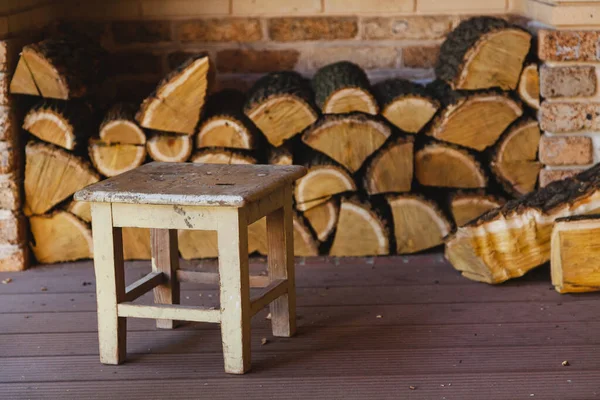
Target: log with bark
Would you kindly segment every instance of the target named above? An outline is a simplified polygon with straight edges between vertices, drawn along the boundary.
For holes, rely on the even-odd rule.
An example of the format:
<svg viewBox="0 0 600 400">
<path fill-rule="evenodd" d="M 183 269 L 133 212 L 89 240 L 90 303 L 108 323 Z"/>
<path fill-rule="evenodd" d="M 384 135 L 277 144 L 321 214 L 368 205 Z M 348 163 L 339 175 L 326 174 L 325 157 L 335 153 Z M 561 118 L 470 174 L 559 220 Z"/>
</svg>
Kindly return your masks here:
<svg viewBox="0 0 600 400">
<path fill-rule="evenodd" d="M 524 61 L 530 49 L 531 43 L 531 36 L 527 31 L 500 18 L 488 17 L 475 17 L 464 21 L 448 35 L 441 47 L 435 71 L 438 78 L 446 81 L 456 90 L 472 90 L 499 87 L 504 90 L 514 90 L 517 85 Z"/>
<path fill-rule="evenodd" d="M 243 112 L 245 97 L 242 92 L 235 90 L 224 90 L 210 96 L 207 100 L 203 117 L 197 131 L 196 142 L 196 148 L 215 147 L 223 147 L 245 149 L 257 149 L 263 146 L 263 136 L 253 123 Z"/>
<path fill-rule="evenodd" d="M 31 248 L 38 262 L 45 264 L 52 263 L 72 261 L 91 258 L 93 254 L 92 232 L 88 224 L 67 211 L 56 211 L 49 214 L 31 216 L 29 220 L 32 236 Z"/>
<path fill-rule="evenodd" d="M 123 256 L 124 260 L 151 260 L 151 250 L 150 229 L 142 228 L 126 227 L 122 229 L 123 247 Z"/>
<path fill-rule="evenodd" d="M 501 137 L 497 144 L 494 146 L 491 159 L 491 169 L 495 177 L 502 185 L 506 191 L 516 196 L 531 192 L 535 189 L 538 178 L 539 172 L 542 167 L 541 163 L 537 159 L 538 147 L 541 135 L 538 122 L 534 119 L 527 118 L 519 121 L 512 125 Z"/>
<path fill-rule="evenodd" d="M 176 134 L 164 132 L 158 132 L 154 131 L 149 134 L 149 138 L 146 144 L 146 149 L 149 155 L 154 161 L 169 162 L 185 162 L 190 158 L 193 148 L 193 138 L 189 135 Z"/>
<path fill-rule="evenodd" d="M 437 80 L 429 86 L 434 91 L 444 106 L 442 110 L 433 120 L 431 124 L 426 130 L 426 134 L 437 139 L 481 151 L 495 143 L 500 136 L 510 124 L 523 114 L 520 104 L 505 93 L 493 90 L 474 92 L 454 92 L 446 85 Z"/>
<path fill-rule="evenodd" d="M 600 272 L 597 261 L 600 254 L 600 215 L 586 215 L 556 219 L 552 233 L 551 242 L 551 271 L 552 283 L 558 293 L 576 293 L 600 291 Z"/>
<path fill-rule="evenodd" d="M 337 226 L 339 215 L 340 202 L 338 198 L 334 197 L 325 202 L 305 211 L 303 215 L 313 229 L 317 236 L 318 240 L 325 242 L 334 231 Z"/>
<path fill-rule="evenodd" d="M 293 154 L 291 150 L 284 145 L 276 148 L 272 147 L 267 151 L 268 155 L 267 156 L 269 164 L 278 165 L 293 165 Z"/>
<path fill-rule="evenodd" d="M 308 82 L 298 73 L 290 71 L 284 71 L 268 74 L 258 80 L 250 90 L 244 108 L 244 112 L 264 134 L 271 145 L 278 147 L 286 140 L 299 133 L 317 120 L 318 114 L 312 101 L 313 95 Z"/>
<path fill-rule="evenodd" d="M 94 166 L 103 176 L 112 177 L 133 169 L 143 164 L 146 159 L 146 150 L 145 146 L 126 144 L 108 144 L 100 140 L 91 139 L 88 148 L 90 158 Z"/>
<path fill-rule="evenodd" d="M 315 73 L 311 83 L 315 94 L 316 103 L 324 114 L 333 114 L 346 113 L 358 111 L 374 115 L 378 114 L 379 108 L 376 100 L 370 91 L 370 82 L 365 72 L 360 66 L 348 61 L 341 61 L 324 66 Z"/>
<path fill-rule="evenodd" d="M 93 114 L 90 106 L 86 103 L 74 101 L 68 102 L 57 100 L 45 100 L 34 105 L 25 116 L 23 124 L 23 128 L 38 138 L 46 142 L 51 143 L 69 150 L 81 149 L 87 144 L 87 140 L 91 133 L 93 128 Z"/>
<path fill-rule="evenodd" d="M 24 47 L 10 86 L 11 93 L 25 94 L 65 100 L 84 97 L 97 88 L 104 78 L 106 71 L 105 63 L 106 59 L 105 51 L 97 44 L 81 36 L 49 38 L 37 43 L 31 44 Z"/>
<path fill-rule="evenodd" d="M 72 200 L 67 205 L 65 209 L 70 213 L 76 216 L 80 219 L 88 223 L 91 223 L 91 206 L 89 202 L 84 202 L 80 201 Z"/>
<path fill-rule="evenodd" d="M 439 101 L 433 97 L 429 91 L 424 87 L 415 83 L 402 79 L 389 79 L 374 85 L 373 92 L 376 97 L 381 108 L 381 115 L 394 125 L 403 131 L 409 133 L 419 133 L 433 117 L 440 107 Z"/>
<path fill-rule="evenodd" d="M 205 148 L 198 151 L 193 155 L 190 161 L 194 163 L 221 164 L 257 164 L 257 159 L 251 152 L 234 149 L 229 149 L 220 147 L 218 148 Z"/>
<path fill-rule="evenodd" d="M 534 192 L 525 195 L 485 214 L 461 228 L 447 238 L 445 255 L 452 265 L 466 277 L 473 280 L 494 284 L 524 275 L 528 271 L 550 260 L 550 243 L 552 227 L 556 219 L 570 216 L 596 213 L 600 212 L 600 163 L 593 167 L 571 178 L 554 182 Z"/>
<path fill-rule="evenodd" d="M 390 232 L 389 222 L 383 213 L 377 207 L 365 200 L 361 200 L 356 197 L 342 199 L 339 212 L 339 217 L 337 226 L 329 254 L 332 256 L 338 256 L 342 257 L 351 256 L 363 256 L 386 255 L 390 253 L 390 242 L 389 238 Z"/>
<path fill-rule="evenodd" d="M 99 137 L 104 143 L 113 144 L 146 145 L 146 135 L 142 128 L 137 123 L 135 119 L 136 108 L 133 104 L 127 103 L 117 103 L 108 110 L 100 126 Z"/>
<path fill-rule="evenodd" d="M 204 53 L 191 57 L 181 65 L 167 75 L 158 85 L 154 92 L 143 101 L 137 114 L 136 119 L 142 127 L 154 130 L 193 135 L 204 105 L 207 89 L 210 84 L 209 80 L 210 60 Z"/>
<path fill-rule="evenodd" d="M 505 202 L 505 200 L 496 196 L 486 194 L 482 192 L 458 192 L 451 195 L 450 202 L 450 210 L 453 218 L 456 225 L 460 227 L 484 214 L 486 212 L 498 207 L 501 207 Z"/>
<path fill-rule="evenodd" d="M 413 177 L 413 163 L 414 140 L 412 136 L 399 137 L 389 142 L 376 152 L 371 159 L 367 160 L 363 178 L 363 185 L 367 193 L 371 195 L 394 192 L 408 192 L 411 188 Z"/>
<path fill-rule="evenodd" d="M 358 112 L 344 114 L 325 114 L 317 122 L 306 129 L 302 134 L 302 141 L 312 148 L 328 156 L 339 163 L 353 173 L 359 170 L 367 158 L 383 145 L 393 132 L 391 126 L 381 118 Z"/>
<path fill-rule="evenodd" d="M 415 154 L 415 172 L 416 180 L 423 186 L 435 187 L 456 188 L 470 189 L 475 188 L 484 188 L 487 184 L 487 177 L 479 162 L 467 151 L 451 145 L 442 143 L 433 143 L 426 145 Z"/>
<path fill-rule="evenodd" d="M 540 106 L 540 80 L 539 76 L 538 65 L 534 63 L 525 66 L 522 72 L 517 90 L 517 92 L 522 101 L 535 110 L 539 110 Z"/>
<path fill-rule="evenodd" d="M 396 248 L 397 254 L 410 254 L 435 247 L 443 243 L 443 238 L 451 232 L 452 226 L 445 214 L 442 212 L 436 203 L 422 196 L 414 194 L 403 194 L 401 195 L 391 195 L 387 197 L 387 201 L 391 210 L 393 220 Z"/>
<path fill-rule="evenodd" d="M 25 200 L 24 212 L 28 215 L 34 214 L 39 215 L 44 214 L 77 191 L 91 184 L 99 181 L 99 176 L 89 163 L 71 153 L 49 144 L 31 141 L 27 145 L 25 151 L 26 155 L 25 176 L 24 182 Z"/>
</svg>

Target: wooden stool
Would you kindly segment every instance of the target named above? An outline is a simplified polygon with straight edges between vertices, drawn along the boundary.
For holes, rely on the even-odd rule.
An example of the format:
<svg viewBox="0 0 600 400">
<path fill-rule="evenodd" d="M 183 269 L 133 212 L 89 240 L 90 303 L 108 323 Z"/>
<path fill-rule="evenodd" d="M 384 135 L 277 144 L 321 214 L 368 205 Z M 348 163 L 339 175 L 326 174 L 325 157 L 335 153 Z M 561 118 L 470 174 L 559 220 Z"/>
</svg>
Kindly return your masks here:
<svg viewBox="0 0 600 400">
<path fill-rule="evenodd" d="M 91 202 L 95 268 L 97 292 L 100 361 L 105 364 L 121 364 L 126 358 L 126 317 L 157 319 L 158 328 L 173 328 L 176 320 L 220 323 L 226 373 L 242 374 L 250 369 L 250 318 L 270 303 L 273 335 L 288 337 L 295 333 L 295 298 L 292 215 L 292 183 L 307 172 L 299 166 L 237 165 L 150 163 L 118 176 L 90 186 L 76 193 L 75 200 Z M 207 273 L 178 270 L 177 229 L 216 230 L 218 237 L 220 298 L 220 310 L 180 305 L 179 281 L 207 282 Z M 125 288 L 121 227 L 151 228 L 152 256 L 152 273 Z M 257 296 L 250 298 L 250 280 L 248 264 L 248 225 L 267 215 L 268 247 L 268 284 Z M 145 306 L 132 302 L 152 289 L 157 305 Z"/>
</svg>

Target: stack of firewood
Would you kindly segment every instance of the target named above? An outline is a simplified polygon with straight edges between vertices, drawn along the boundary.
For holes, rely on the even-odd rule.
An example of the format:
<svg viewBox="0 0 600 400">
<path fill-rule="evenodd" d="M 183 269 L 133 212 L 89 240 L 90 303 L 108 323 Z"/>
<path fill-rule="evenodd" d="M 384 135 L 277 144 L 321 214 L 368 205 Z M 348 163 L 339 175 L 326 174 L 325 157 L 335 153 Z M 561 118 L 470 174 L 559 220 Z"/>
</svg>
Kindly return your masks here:
<svg viewBox="0 0 600 400">
<path fill-rule="evenodd" d="M 96 111 L 84 99 L 98 66 L 99 52 L 79 51 L 88 56 L 86 67 L 70 68 L 73 61 L 60 59 L 64 49 L 53 49 L 53 39 L 23 51 L 19 89 L 12 92 L 64 99 L 42 102 L 31 109 L 23 125 L 37 139 L 28 145 L 25 180 L 26 212 L 30 217 L 34 253 L 40 262 L 55 262 L 91 256 L 88 206 L 68 201 L 75 191 L 103 176 L 112 177 L 152 159 L 159 161 L 234 164 L 298 164 L 307 166 L 309 173 L 295 184 L 294 238 L 296 255 L 358 256 L 412 253 L 438 246 L 453 229 L 504 203 L 502 197 L 525 194 L 535 188 L 538 174 L 537 147 L 540 134 L 533 110 L 538 106 L 537 65 L 525 66 L 532 42 L 529 33 L 500 19 L 485 17 L 466 20 L 449 36 L 441 49 L 436 81 L 425 87 L 398 78 L 372 85 L 361 67 L 346 61 L 322 67 L 310 81 L 291 70 L 268 74 L 259 80 L 247 94 L 228 89 L 205 98 L 210 79 L 210 62 L 204 54 L 193 57 L 167 76 L 140 105 L 115 104 L 94 124 Z M 184 230 L 179 235 L 180 253 L 185 258 L 216 257 L 216 233 Z M 149 258 L 149 234 L 145 229 L 124 231 L 126 259 Z M 250 227 L 249 251 L 266 254 L 266 221 L 259 220 Z M 63 42 L 55 46 L 76 46 Z M 77 46 L 68 51 L 77 55 Z"/>
</svg>

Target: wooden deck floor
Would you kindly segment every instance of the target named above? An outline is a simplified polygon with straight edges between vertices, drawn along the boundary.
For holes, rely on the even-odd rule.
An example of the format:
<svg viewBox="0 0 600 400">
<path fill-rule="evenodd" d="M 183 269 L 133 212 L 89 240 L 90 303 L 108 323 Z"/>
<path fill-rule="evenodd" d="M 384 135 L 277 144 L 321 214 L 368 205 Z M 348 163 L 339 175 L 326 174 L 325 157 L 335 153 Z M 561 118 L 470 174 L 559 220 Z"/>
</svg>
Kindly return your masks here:
<svg viewBox="0 0 600 400">
<path fill-rule="evenodd" d="M 439 399 L 591 399 L 600 397 L 600 294 L 558 295 L 551 287 L 546 266 L 517 281 L 495 287 L 469 281 L 459 276 L 437 253 L 422 256 L 340 260 L 332 259 L 297 260 L 299 334 L 293 339 L 272 338 L 264 311 L 253 319 L 253 371 L 245 376 L 229 376 L 224 373 L 218 325 L 194 324 L 171 331 L 155 330 L 153 321 L 133 319 L 128 323 L 128 362 L 120 366 L 103 366 L 98 359 L 93 272 L 91 262 L 34 268 L 23 273 L 0 273 L 0 279 L 12 278 L 12 283 L 0 285 L 0 399 Z M 185 283 L 182 295 L 183 304 L 217 305 L 217 290 Z M 128 283 L 149 270 L 148 263 L 138 262 L 127 266 Z M 255 273 L 265 268 L 262 261 L 252 262 Z M 203 263 L 200 268 L 213 268 L 213 263 Z"/>
</svg>

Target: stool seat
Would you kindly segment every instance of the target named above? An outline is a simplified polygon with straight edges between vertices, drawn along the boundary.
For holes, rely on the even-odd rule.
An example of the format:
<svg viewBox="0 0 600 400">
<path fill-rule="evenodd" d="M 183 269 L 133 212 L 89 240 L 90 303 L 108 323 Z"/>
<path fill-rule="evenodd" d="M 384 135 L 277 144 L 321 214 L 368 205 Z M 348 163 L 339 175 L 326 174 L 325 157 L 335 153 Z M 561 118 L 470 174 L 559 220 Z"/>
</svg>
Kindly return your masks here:
<svg viewBox="0 0 600 400">
<path fill-rule="evenodd" d="M 306 169 L 301 166 L 245 165 L 231 165 L 152 162 L 117 176 L 89 186 L 75 193 L 74 199 L 80 201 L 141 204 L 174 205 L 219 206 L 240 207 L 267 195 L 282 186 L 288 184 L 305 175 Z"/>
</svg>

